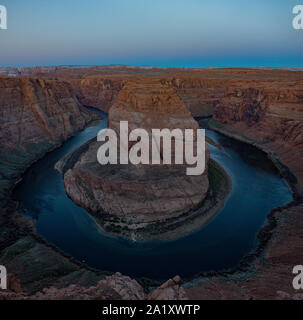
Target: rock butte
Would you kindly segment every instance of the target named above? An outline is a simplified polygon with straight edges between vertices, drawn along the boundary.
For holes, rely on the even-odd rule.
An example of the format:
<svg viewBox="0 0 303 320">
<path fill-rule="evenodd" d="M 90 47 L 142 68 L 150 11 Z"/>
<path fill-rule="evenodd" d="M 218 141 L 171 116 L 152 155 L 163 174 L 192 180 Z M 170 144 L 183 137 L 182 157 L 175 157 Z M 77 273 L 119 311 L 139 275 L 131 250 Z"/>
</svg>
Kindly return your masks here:
<svg viewBox="0 0 303 320">
<path fill-rule="evenodd" d="M 35 146 L 39 145 L 41 128 L 49 117 L 34 116 L 30 126 L 21 126 L 26 119 L 20 115 L 31 113 L 32 103 L 27 103 L 28 90 L 21 84 L 26 83 L 34 84 L 34 93 L 39 93 L 39 97 L 56 97 L 48 108 L 52 114 L 66 109 L 65 101 L 75 105 L 77 123 L 81 127 L 86 123 L 86 117 L 82 111 L 77 111 L 79 104 L 91 105 L 107 112 L 121 90 L 130 80 L 141 81 L 145 79 L 159 80 L 163 84 L 170 84 L 193 115 L 198 117 L 213 116 L 210 127 L 223 133 L 248 142 L 257 146 L 269 154 L 294 188 L 296 199 L 291 205 L 273 211 L 270 216 L 270 224 L 277 227 L 264 229 L 261 235 L 262 240 L 267 239 L 266 245 L 251 265 L 252 273 L 238 271 L 230 276 L 209 275 L 201 281 L 187 283 L 186 288 L 178 286 L 171 280 L 170 285 L 164 284 L 151 298 L 159 298 L 168 297 L 174 299 L 180 298 L 178 293 L 194 299 L 299 299 L 298 293 L 292 288 L 292 267 L 303 263 L 302 225 L 303 221 L 303 207 L 302 203 L 303 183 L 303 146 L 302 129 L 303 97 L 303 71 L 286 70 L 240 69 L 193 69 L 141 68 L 121 66 L 97 66 L 95 67 L 44 67 L 17 69 L 1 69 L 0 88 L 1 135 L 3 135 L 5 123 L 11 122 L 12 128 L 21 128 L 12 131 L 9 137 L 6 133 L 0 140 L 1 150 L 9 150 L 9 154 L 23 154 L 21 145 L 17 143 L 18 148 L 11 151 L 11 141 L 18 142 L 20 129 L 29 133 L 23 141 L 33 141 Z M 37 236 L 25 229 L 23 220 L 19 221 L 9 197 L 9 189 L 28 165 L 53 147 L 51 145 L 27 155 L 26 161 L 7 161 L 1 152 L 1 197 L 7 201 L 1 203 L 0 227 L 7 230 L 0 239 L 0 249 L 5 249 L 29 238 L 32 245 L 15 256 L 12 262 L 8 263 L 9 268 L 21 282 L 24 288 L 32 293 L 53 285 L 59 288 L 68 287 L 59 292 L 54 289 L 46 290 L 40 294 L 39 298 L 55 298 L 63 296 L 70 298 L 76 298 L 86 290 L 86 286 L 94 284 L 89 298 L 106 297 L 99 294 L 96 275 L 69 261 L 60 254 L 42 243 L 37 242 Z M 134 286 L 120 275 L 115 275 L 115 281 L 108 280 L 106 293 L 113 289 L 111 298 L 115 298 L 118 290 L 121 298 L 127 298 L 121 293 Z M 36 267 L 32 269 L 23 261 L 27 257 L 36 259 Z M 51 261 L 56 261 L 57 276 L 54 280 L 52 268 L 47 267 Z M 8 298 L 22 299 L 21 294 L 13 293 Z M 4 75 L 13 73 L 23 77 L 15 79 Z M 73 133 L 78 130 L 77 125 L 72 127 Z M 67 286 L 76 283 L 76 288 Z M 134 297 L 142 300 L 141 294 Z M 38 105 L 44 106 L 40 98 Z M 40 129 L 31 133 L 34 127 Z M 124 290 L 120 283 L 125 283 Z M 42 133 L 43 141 L 46 134 Z M 60 270 L 66 271 L 63 275 Z M 40 85 L 45 83 L 49 86 Z"/>
<path fill-rule="evenodd" d="M 101 144 L 94 139 L 94 142 L 89 143 L 82 152 L 78 150 L 64 158 L 61 170 L 64 176 L 64 184 L 68 195 L 78 204 L 96 214 L 97 222 L 102 218 L 102 224 L 110 225 L 110 228 L 129 229 L 128 237 L 133 237 L 136 230 L 149 227 L 149 223 L 174 218 L 195 208 L 204 201 L 208 190 L 208 171 L 209 151 L 207 146 L 206 153 L 206 169 L 202 175 L 196 176 L 186 176 L 186 165 L 111 165 L 101 166 L 97 161 L 96 153 Z M 158 81 L 149 81 L 145 80 L 138 82 L 131 81 L 124 86 L 117 96 L 109 111 L 108 126 L 119 134 L 120 120 L 128 121 L 129 129 L 143 128 L 150 133 L 152 129 L 157 129 L 167 128 L 171 130 L 177 128 L 198 130 L 198 125 L 172 86 L 162 84 Z M 121 219 L 113 219 L 113 215 Z M 128 234 L 124 230 L 124 235 Z"/>
</svg>

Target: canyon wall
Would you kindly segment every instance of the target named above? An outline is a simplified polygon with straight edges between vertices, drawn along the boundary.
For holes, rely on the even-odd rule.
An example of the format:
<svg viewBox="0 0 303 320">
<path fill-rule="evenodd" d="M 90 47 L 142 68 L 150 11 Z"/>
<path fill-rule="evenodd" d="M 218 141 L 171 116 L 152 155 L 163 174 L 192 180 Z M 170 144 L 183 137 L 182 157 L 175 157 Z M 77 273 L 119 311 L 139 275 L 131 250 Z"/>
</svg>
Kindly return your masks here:
<svg viewBox="0 0 303 320">
<path fill-rule="evenodd" d="M 224 97 L 225 91 L 226 81 L 219 79 L 203 79 L 188 77 L 176 77 L 169 79 L 161 79 L 161 82 L 173 86 L 176 90 L 178 94 L 194 117 L 208 117 L 212 115 L 216 107 L 220 100 Z"/>
<path fill-rule="evenodd" d="M 260 82 L 235 83 L 226 90 L 224 97 L 220 101 L 214 111 L 213 118 L 209 125 L 215 129 L 239 139 L 247 141 L 266 151 L 270 156 L 277 159 L 276 163 L 283 172 L 283 167 L 282 163 L 288 167 L 294 175 L 291 180 L 297 187 L 300 193 L 303 194 L 303 168 L 302 164 L 303 150 L 303 80 L 282 80 L 267 82 L 258 81 Z"/>
<path fill-rule="evenodd" d="M 0 77 L 0 146 L 1 150 L 0 155 L 0 189 L 1 201 L 4 201 L 5 196 L 15 182 L 28 165 L 48 151 L 57 146 L 84 127 L 91 117 L 90 113 L 81 107 L 69 84 L 64 82 L 47 80 L 24 78 Z"/>
<path fill-rule="evenodd" d="M 117 79 L 110 79 L 94 76 L 90 77 L 86 77 L 80 80 L 69 80 L 69 84 L 70 83 L 80 103 L 87 106 L 92 106 L 101 110 L 108 113 L 110 107 L 117 95 L 124 85 L 124 81 Z"/>
</svg>

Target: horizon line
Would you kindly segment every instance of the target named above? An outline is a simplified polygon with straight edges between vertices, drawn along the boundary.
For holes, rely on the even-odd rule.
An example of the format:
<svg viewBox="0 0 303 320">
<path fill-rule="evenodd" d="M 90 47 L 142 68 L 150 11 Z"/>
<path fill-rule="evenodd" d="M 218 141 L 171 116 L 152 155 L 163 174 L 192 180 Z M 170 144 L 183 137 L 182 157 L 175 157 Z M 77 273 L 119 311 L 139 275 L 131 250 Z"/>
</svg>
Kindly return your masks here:
<svg viewBox="0 0 303 320">
<path fill-rule="evenodd" d="M 119 64 L 87 64 L 89 65 L 81 64 L 50 64 L 48 65 L 39 65 L 25 66 L 27 65 L 17 67 L 11 66 L 0 66 L 0 69 L 16 69 L 20 70 L 22 69 L 41 68 L 45 68 L 68 67 L 81 67 L 85 68 L 100 67 L 112 67 L 116 68 L 120 67 L 133 68 L 146 68 L 167 69 L 193 69 L 197 70 L 214 69 L 273 69 L 280 70 L 278 69 L 287 70 L 303 70 L 303 67 L 296 67 L 262 66 L 219 66 L 197 67 L 186 67 L 168 66 L 146 65 Z"/>
</svg>

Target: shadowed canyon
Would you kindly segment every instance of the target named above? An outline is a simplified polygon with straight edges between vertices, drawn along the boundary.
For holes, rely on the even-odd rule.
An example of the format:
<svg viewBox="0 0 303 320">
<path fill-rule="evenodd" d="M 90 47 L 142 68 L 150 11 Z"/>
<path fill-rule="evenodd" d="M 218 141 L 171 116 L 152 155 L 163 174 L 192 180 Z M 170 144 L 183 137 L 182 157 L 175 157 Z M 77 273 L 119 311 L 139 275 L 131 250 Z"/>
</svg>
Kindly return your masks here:
<svg viewBox="0 0 303 320">
<path fill-rule="evenodd" d="M 114 66 L 90 67 L 43 67 L 0 70 L 0 247 L 0 262 L 9 267 L 9 292 L 0 293 L 1 299 L 84 299 L 296 299 L 296 293 L 292 286 L 292 267 L 303 262 L 302 225 L 303 221 L 303 72 L 286 70 L 242 69 L 190 69 Z M 187 235 L 199 230 L 218 214 L 237 186 L 217 160 L 210 158 L 209 149 L 222 149 L 221 142 L 238 144 L 244 149 L 251 146 L 272 162 L 293 194 L 289 201 L 266 211 L 268 219 L 258 224 L 258 242 L 251 251 L 241 253 L 242 259 L 235 267 L 205 272 L 182 279 L 176 274 L 166 281 L 140 276 L 136 277 L 98 270 L 54 245 L 38 233 L 36 222 L 20 212 L 21 201 L 14 192 L 28 177 L 33 164 L 45 159 L 85 128 L 91 129 L 99 121 L 106 121 L 108 116 L 108 127 L 117 131 L 120 120 L 128 120 L 130 128 L 142 127 L 148 130 L 152 128 L 205 128 L 209 130 L 207 153 L 207 169 L 202 176 L 185 176 L 184 167 L 109 166 L 100 167 L 95 156 L 99 145 L 92 131 L 90 138 L 70 148 L 69 152 L 53 159 L 60 179 L 69 198 L 89 212 L 102 231 L 110 235 L 139 240 L 168 240 Z M 30 178 L 40 183 L 38 171 L 34 168 Z M 69 228 L 66 224 L 57 228 Z"/>
</svg>

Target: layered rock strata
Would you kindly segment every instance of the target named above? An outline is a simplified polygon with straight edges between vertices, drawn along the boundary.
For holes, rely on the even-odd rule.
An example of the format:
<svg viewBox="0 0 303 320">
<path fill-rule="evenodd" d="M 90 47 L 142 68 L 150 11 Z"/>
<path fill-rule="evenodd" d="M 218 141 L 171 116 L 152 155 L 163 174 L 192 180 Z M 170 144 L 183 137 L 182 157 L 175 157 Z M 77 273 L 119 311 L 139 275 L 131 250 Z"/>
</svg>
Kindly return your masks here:
<svg viewBox="0 0 303 320">
<path fill-rule="evenodd" d="M 303 82 L 291 81 L 284 80 L 265 84 L 260 82 L 256 84 L 250 83 L 239 85 L 228 89 L 224 98 L 221 99 L 214 112 L 213 121 L 210 122 L 211 127 L 226 134 L 253 144 L 267 152 L 273 159 L 282 172 L 285 172 L 284 164 L 288 167 L 293 174 L 289 179 L 297 188 L 301 196 L 303 195 L 303 165 L 302 161 L 303 149 Z"/>
<path fill-rule="evenodd" d="M 207 194 L 209 184 L 208 179 L 208 170 L 209 150 L 206 148 L 206 169 L 202 175 L 192 176 L 186 174 L 186 165 L 166 165 L 162 164 L 156 165 L 110 164 L 102 166 L 97 161 L 96 157 L 100 142 L 95 141 L 88 144 L 77 154 L 70 155 L 68 159 L 64 159 L 64 164 L 62 170 L 66 192 L 75 202 L 104 219 L 110 224 L 111 228 L 129 229 L 130 236 L 141 228 L 146 228 L 149 223 L 175 218 L 184 213 L 196 207 L 203 202 Z M 184 133 L 184 129 L 192 129 L 196 132 L 198 125 L 172 87 L 163 85 L 159 82 L 145 82 L 130 82 L 121 90 L 109 112 L 109 127 L 119 133 L 120 120 L 128 121 L 129 129 L 142 128 L 151 133 L 152 129 L 161 129 L 166 128 L 171 129 L 180 128 Z"/>
<path fill-rule="evenodd" d="M 106 276 L 105 279 L 99 281 L 95 286 L 85 287 L 78 284 L 72 284 L 64 288 L 58 288 L 53 286 L 49 288 L 45 288 L 33 295 L 25 294 L 22 290 L 19 282 L 14 276 L 10 275 L 10 281 L 8 289 L 6 292 L 0 292 L 0 301 L 3 300 L 188 300 L 186 292 L 181 286 L 181 279 L 177 276 L 172 279 L 170 279 L 148 294 L 144 290 L 144 289 L 137 281 L 130 278 L 119 273 L 115 273 L 114 275 Z"/>
<path fill-rule="evenodd" d="M 27 166 L 46 152 L 57 146 L 83 128 L 91 118 L 91 114 L 80 105 L 69 84 L 64 82 L 25 78 L 12 78 L 0 77 L 0 162 L 0 193 L 1 201 L 3 201 L 14 183 Z"/>
</svg>

